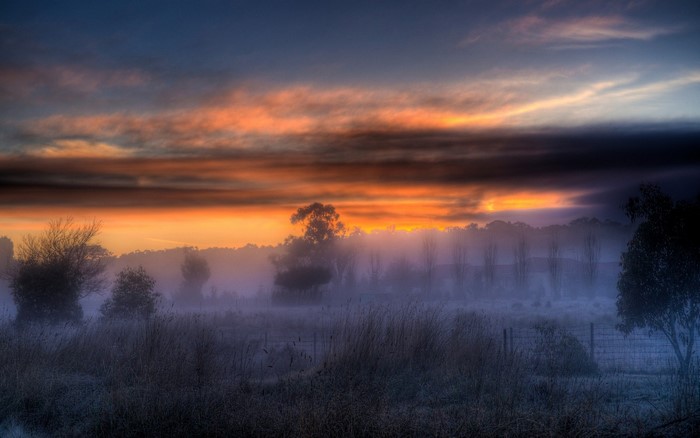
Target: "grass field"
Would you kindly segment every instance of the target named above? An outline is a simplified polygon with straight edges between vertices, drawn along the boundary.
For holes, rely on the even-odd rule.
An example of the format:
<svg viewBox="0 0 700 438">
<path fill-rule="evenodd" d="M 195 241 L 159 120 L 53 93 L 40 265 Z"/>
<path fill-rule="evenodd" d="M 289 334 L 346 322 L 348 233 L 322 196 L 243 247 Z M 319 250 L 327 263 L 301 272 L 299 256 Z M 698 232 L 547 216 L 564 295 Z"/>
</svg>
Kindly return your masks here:
<svg viewBox="0 0 700 438">
<path fill-rule="evenodd" d="M 577 341 L 553 331 L 531 351 L 503 352 L 500 326 L 487 316 L 425 305 L 415 304 L 285 312 L 276 308 L 202 315 L 163 314 L 147 322 L 90 322 L 77 326 L 16 328 L 9 321 L 0 325 L 0 436 L 512 436 L 689 436 L 700 431 L 700 380 L 695 372 L 686 378 L 667 374 L 631 374 L 600 372 Z M 281 335 L 321 332 L 315 350 L 307 342 L 275 342 Z"/>
</svg>

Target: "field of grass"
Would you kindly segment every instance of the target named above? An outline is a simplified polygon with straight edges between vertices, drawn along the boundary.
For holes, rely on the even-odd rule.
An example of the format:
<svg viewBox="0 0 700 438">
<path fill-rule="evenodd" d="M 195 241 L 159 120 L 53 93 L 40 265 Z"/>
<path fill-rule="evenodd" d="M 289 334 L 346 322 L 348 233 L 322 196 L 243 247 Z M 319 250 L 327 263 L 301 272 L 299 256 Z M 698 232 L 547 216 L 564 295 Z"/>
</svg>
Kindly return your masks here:
<svg viewBox="0 0 700 438">
<path fill-rule="evenodd" d="M 337 311 L 293 312 L 271 309 L 200 315 L 165 314 L 144 322 L 88 322 L 78 326 L 17 328 L 8 321 L 0 325 L 0 436 L 508 436 L 689 436 L 700 431 L 700 380 L 695 372 L 689 376 L 609 374 L 599 372 L 576 341 L 549 330 L 535 352 L 503 352 L 500 330 L 486 316 L 416 304 L 411 305 L 346 308 Z M 300 332 L 332 333 L 332 342 L 319 349 L 315 358 L 307 346 L 267 342 L 259 333 L 270 333 L 270 337 Z"/>
</svg>

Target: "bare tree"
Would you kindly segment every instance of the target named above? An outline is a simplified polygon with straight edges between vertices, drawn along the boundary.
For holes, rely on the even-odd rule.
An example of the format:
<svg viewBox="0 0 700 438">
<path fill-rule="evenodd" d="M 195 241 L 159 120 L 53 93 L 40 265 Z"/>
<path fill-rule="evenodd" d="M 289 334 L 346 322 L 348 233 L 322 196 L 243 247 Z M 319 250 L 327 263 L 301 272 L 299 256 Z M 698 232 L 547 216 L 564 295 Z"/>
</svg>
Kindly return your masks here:
<svg viewBox="0 0 700 438">
<path fill-rule="evenodd" d="M 454 229 L 453 234 L 452 260 L 454 281 L 455 293 L 458 296 L 463 296 L 465 293 L 465 284 L 468 266 L 468 255 L 467 240 L 465 230 L 459 229 Z"/>
<path fill-rule="evenodd" d="M 379 290 L 379 284 L 381 276 L 382 265 L 380 253 L 375 250 L 370 252 L 369 265 L 369 274 L 370 290 L 376 294 Z"/>
<path fill-rule="evenodd" d="M 524 234 L 520 234 L 514 248 L 514 277 L 516 290 L 521 293 L 526 293 L 528 289 L 529 276 L 530 272 L 530 247 Z"/>
<path fill-rule="evenodd" d="M 82 225 L 76 225 L 71 217 L 50 222 L 47 230 L 37 236 L 25 236 L 18 248 L 16 264 L 12 268 L 10 274 L 13 297 L 18 308 L 17 321 L 22 322 L 37 320 L 55 323 L 68 320 L 76 321 L 82 319 L 82 309 L 78 301 L 89 294 L 100 291 L 104 284 L 105 259 L 110 253 L 94 242 L 102 224 L 96 221 Z"/>
<path fill-rule="evenodd" d="M 483 254 L 484 266 L 484 285 L 487 293 L 491 293 L 495 284 L 497 253 L 497 244 L 491 240 L 487 244 L 484 248 Z"/>
<path fill-rule="evenodd" d="M 185 252 L 185 258 L 181 267 L 181 271 L 183 279 L 180 289 L 175 297 L 176 303 L 184 305 L 201 305 L 203 301 L 202 289 L 204 285 L 210 278 L 210 269 L 207 260 L 203 257 L 196 250 L 188 249 Z"/>
<path fill-rule="evenodd" d="M 357 255 L 357 245 L 350 238 L 347 237 L 343 238 L 338 238 L 334 244 L 332 261 L 333 279 L 333 284 L 337 292 L 347 287 L 354 279 L 350 280 L 350 276 L 355 276 L 355 267 Z"/>
<path fill-rule="evenodd" d="M 562 276 L 562 267 L 560 243 L 558 234 L 554 233 L 548 247 L 547 263 L 550 283 L 552 290 L 553 298 L 557 299 L 561 298 Z"/>
<path fill-rule="evenodd" d="M 424 267 L 424 293 L 431 294 L 433 286 L 436 267 L 437 265 L 437 242 L 436 235 L 434 230 L 428 230 L 423 234 L 422 247 L 422 256 Z"/>
<path fill-rule="evenodd" d="M 600 261 L 601 247 L 600 241 L 592 230 L 589 230 L 584 237 L 582 258 L 584 283 L 588 290 L 589 296 L 592 297 L 594 293 L 595 282 L 597 278 L 599 261 Z"/>
</svg>

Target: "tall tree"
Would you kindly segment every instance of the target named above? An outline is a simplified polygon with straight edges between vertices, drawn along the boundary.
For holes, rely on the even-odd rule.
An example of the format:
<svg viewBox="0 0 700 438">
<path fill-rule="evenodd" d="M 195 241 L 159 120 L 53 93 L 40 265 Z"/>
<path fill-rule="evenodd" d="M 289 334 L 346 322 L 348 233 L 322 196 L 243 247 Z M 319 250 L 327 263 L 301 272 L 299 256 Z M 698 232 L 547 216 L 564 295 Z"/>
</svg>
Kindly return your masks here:
<svg viewBox="0 0 700 438">
<path fill-rule="evenodd" d="M 14 256 L 14 246 L 12 240 L 5 236 L 1 236 L 0 239 L 0 279 L 4 278 L 5 276 L 9 274 L 9 270 Z"/>
<path fill-rule="evenodd" d="M 353 255 L 339 250 L 337 240 L 345 235 L 345 228 L 333 206 L 320 203 L 315 203 L 299 208 L 290 218 L 291 224 L 301 224 L 303 233 L 301 237 L 289 236 L 285 242 L 285 253 L 273 256 L 271 260 L 276 269 L 275 284 L 278 288 L 274 295 L 275 299 L 287 302 L 304 301 L 318 301 L 321 297 L 321 291 L 320 287 L 330 282 L 333 278 L 333 272 L 338 273 L 342 277 Z"/>
<path fill-rule="evenodd" d="M 514 247 L 514 269 L 515 287 L 518 292 L 522 294 L 527 292 L 529 286 L 530 264 L 530 248 L 524 233 L 520 233 Z"/>
<path fill-rule="evenodd" d="M 97 221 L 81 225 L 75 224 L 72 218 L 52 220 L 45 231 L 37 236 L 29 235 L 24 237 L 17 250 L 17 261 L 10 273 L 12 294 L 18 309 L 17 322 L 22 323 L 34 320 L 55 323 L 66 321 L 76 321 L 82 319 L 82 310 L 79 300 L 89 294 L 100 291 L 104 284 L 105 259 L 110 253 L 95 242 L 101 226 Z"/>
<path fill-rule="evenodd" d="M 454 283 L 455 295 L 461 297 L 465 295 L 465 287 L 468 265 L 468 251 L 466 230 L 459 228 L 457 228 L 450 231 L 453 237 L 452 256 L 452 271 L 454 279 Z"/>
<path fill-rule="evenodd" d="M 483 250 L 484 278 L 484 283 L 485 289 L 488 294 L 492 293 L 495 285 L 496 274 L 497 251 L 498 252 L 497 244 L 491 240 L 486 245 Z"/>
<path fill-rule="evenodd" d="M 583 279 L 589 295 L 589 297 L 593 297 L 595 293 L 595 284 L 597 277 L 601 252 L 601 245 L 599 240 L 593 230 L 589 229 L 584 236 L 583 245 L 583 250 L 582 254 L 583 258 Z"/>
<path fill-rule="evenodd" d="M 632 221 L 641 220 L 621 259 L 622 268 L 618 282 L 617 310 L 622 322 L 617 328 L 628 334 L 635 328 L 646 328 L 663 333 L 672 346 L 678 361 L 681 374 L 688 371 L 694 351 L 696 333 L 700 327 L 700 227 L 700 197 L 693 202 L 675 201 L 654 185 L 644 185 L 640 187 L 641 196 L 630 198 L 625 207 L 626 213 Z"/>
<path fill-rule="evenodd" d="M 191 306 L 197 306 L 202 304 L 203 300 L 202 290 L 205 283 L 209 280 L 211 273 L 207 260 L 194 249 L 186 249 L 184 261 L 181 266 L 181 271 L 183 279 L 179 290 L 175 297 L 175 301 L 178 305 Z"/>
<path fill-rule="evenodd" d="M 437 239 L 435 230 L 428 230 L 423 233 L 422 240 L 422 257 L 424 269 L 424 293 L 431 295 L 435 279 L 435 273 L 437 265 Z"/>
<path fill-rule="evenodd" d="M 376 250 L 372 250 L 369 255 L 369 286 L 371 291 L 375 293 L 379 292 L 380 288 L 380 284 L 382 272 L 382 263 L 381 254 Z"/>
<path fill-rule="evenodd" d="M 547 263 L 550 284 L 552 292 L 552 296 L 555 300 L 561 298 L 562 280 L 562 268 L 561 251 L 559 235 L 555 232 L 552 236 L 548 246 Z"/>
</svg>

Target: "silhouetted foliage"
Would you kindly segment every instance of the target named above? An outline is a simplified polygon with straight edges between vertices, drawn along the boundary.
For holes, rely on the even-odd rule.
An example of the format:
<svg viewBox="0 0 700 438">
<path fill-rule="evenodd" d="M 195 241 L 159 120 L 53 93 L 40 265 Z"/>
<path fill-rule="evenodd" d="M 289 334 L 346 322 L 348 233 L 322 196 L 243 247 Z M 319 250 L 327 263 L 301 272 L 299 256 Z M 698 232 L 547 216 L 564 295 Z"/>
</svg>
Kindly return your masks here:
<svg viewBox="0 0 700 438">
<path fill-rule="evenodd" d="M 119 272 L 112 290 L 112 297 L 104 302 L 100 309 L 100 311 L 105 318 L 116 319 L 148 318 L 153 315 L 156 309 L 156 303 L 159 296 L 154 290 L 155 286 L 155 280 L 147 273 L 143 267 L 139 266 L 138 268 L 132 268 L 128 267 Z"/>
<path fill-rule="evenodd" d="M 275 285 L 280 286 L 282 289 L 275 291 L 273 298 L 283 302 L 300 303 L 317 302 L 320 298 L 320 286 L 329 283 L 332 277 L 331 273 L 327 268 L 316 266 L 298 266 L 282 272 L 278 272 L 275 276 Z"/>
<path fill-rule="evenodd" d="M 203 300 L 202 290 L 205 283 L 209 280 L 211 273 L 207 260 L 198 254 L 196 250 L 189 249 L 185 251 L 185 258 L 181 266 L 181 271 L 183 279 L 179 290 L 174 298 L 177 304 L 186 306 L 201 305 Z"/>
<path fill-rule="evenodd" d="M 301 301 L 307 302 L 321 299 L 321 286 L 329 283 L 333 278 L 334 271 L 339 275 L 343 275 L 349 263 L 354 263 L 354 254 L 352 250 L 345 251 L 336 245 L 336 240 L 345 235 L 345 228 L 333 206 L 319 203 L 314 203 L 298 209 L 290 218 L 291 224 L 302 224 L 304 234 L 300 237 L 290 236 L 285 241 L 285 254 L 272 256 L 271 260 L 276 269 L 275 283 L 281 290 L 274 291 L 273 298 L 289 302 Z"/>
<path fill-rule="evenodd" d="M 622 271 L 619 276 L 617 305 L 618 315 L 623 319 L 618 328 L 628 334 L 635 328 L 648 328 L 652 331 L 661 331 L 671 343 L 679 363 L 681 373 L 687 372 L 693 353 L 696 332 L 699 328 L 700 308 L 700 222 L 700 199 L 693 202 L 675 201 L 654 185 L 641 185 L 641 197 L 630 198 L 625 207 L 626 213 L 631 220 L 642 219 L 622 257 Z"/>
<path fill-rule="evenodd" d="M 307 206 L 299 208 L 296 213 L 292 215 L 290 219 L 292 224 L 301 223 L 304 229 L 304 233 L 303 238 L 315 245 L 321 245 L 332 242 L 336 238 L 344 235 L 345 231 L 344 225 L 339 219 L 339 215 L 331 204 L 326 205 L 317 202 Z"/>
<path fill-rule="evenodd" d="M 9 270 L 14 256 L 14 246 L 12 240 L 5 236 L 1 236 L 0 239 L 0 279 L 5 278 L 6 275 L 9 274 Z"/>
<path fill-rule="evenodd" d="M 17 307 L 17 323 L 35 320 L 53 323 L 64 321 L 79 321 L 82 317 L 82 309 L 79 303 L 79 299 L 91 293 L 101 290 L 104 282 L 103 274 L 105 267 L 104 260 L 109 254 L 106 250 L 93 242 L 100 229 L 100 223 L 94 222 L 79 226 L 70 218 L 50 222 L 47 230 L 38 236 L 26 236 L 18 247 L 17 262 L 11 273 L 11 285 L 13 297 Z"/>
</svg>

